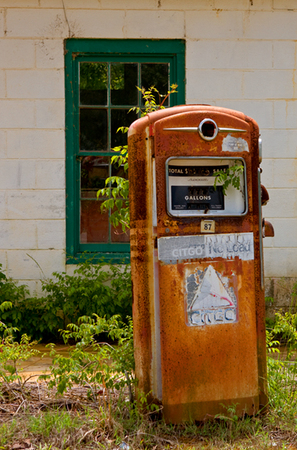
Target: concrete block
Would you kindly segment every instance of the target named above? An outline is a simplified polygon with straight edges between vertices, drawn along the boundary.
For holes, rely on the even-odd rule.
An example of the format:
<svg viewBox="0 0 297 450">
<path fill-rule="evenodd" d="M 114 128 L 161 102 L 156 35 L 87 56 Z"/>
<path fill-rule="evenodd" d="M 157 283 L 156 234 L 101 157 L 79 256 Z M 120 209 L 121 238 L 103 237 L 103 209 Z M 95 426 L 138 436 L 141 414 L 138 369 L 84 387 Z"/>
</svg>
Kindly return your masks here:
<svg viewBox="0 0 297 450">
<path fill-rule="evenodd" d="M 36 225 L 35 221 L 29 220 L 0 220 L 0 247 L 3 249 L 37 249 L 37 238 Z"/>
<path fill-rule="evenodd" d="M 274 248 L 273 241 L 272 243 L 273 239 L 272 237 L 265 237 L 263 240 L 263 248 Z M 273 221 L 270 221 L 270 223 L 273 223 Z M 266 218 L 265 215 L 264 217 Z"/>
<path fill-rule="evenodd" d="M 38 249 L 61 249 L 61 250 L 65 249 L 65 220 L 37 220 L 36 223 L 37 229 Z"/>
<path fill-rule="evenodd" d="M 293 77 L 293 71 L 289 70 L 255 70 L 257 71 L 244 72 L 244 97 L 248 99 L 260 99 L 267 100 L 265 99 L 289 98 L 293 98 L 293 85 L 292 81 Z"/>
<path fill-rule="evenodd" d="M 273 8 L 276 10 L 297 10 L 297 5 L 295 0 L 274 0 L 273 3 Z"/>
<path fill-rule="evenodd" d="M 69 37 L 69 31 L 62 6 L 60 2 L 60 9 L 12 9 L 7 9 L 7 19 L 6 17 L 7 31 L 6 36 L 9 37 L 45 38 L 65 38 Z"/>
<path fill-rule="evenodd" d="M 8 273 L 12 278 L 22 280 L 36 280 L 51 277 L 54 271 L 63 271 L 65 264 L 65 255 L 63 251 L 59 250 L 34 250 L 28 249 L 28 251 L 20 250 L 13 250 L 7 251 L 7 259 Z"/>
<path fill-rule="evenodd" d="M 263 159 L 262 163 L 261 164 L 262 171 L 261 176 L 261 182 L 268 190 L 271 188 L 275 187 L 274 184 L 274 175 L 275 167 L 274 160 L 272 159 Z"/>
<path fill-rule="evenodd" d="M 253 11 L 258 10 L 271 10 L 271 0 L 253 0 L 252 5 L 250 0 L 239 0 L 232 2 L 229 1 L 231 0 L 215 0 L 215 8 L 217 9 L 230 10 L 249 10 Z"/>
<path fill-rule="evenodd" d="M 239 39 L 243 37 L 243 13 L 240 11 L 185 11 L 186 31 L 186 39 Z"/>
<path fill-rule="evenodd" d="M 125 11 L 113 10 L 109 11 L 99 10 L 68 10 L 67 14 L 70 27 L 70 31 L 75 37 L 94 38 L 123 38 L 124 36 L 123 30 L 125 17 Z M 142 12 L 142 22 L 144 18 Z"/>
<path fill-rule="evenodd" d="M 263 145 L 263 157 L 268 158 L 279 158 L 286 159 L 297 158 L 297 130 L 288 130 L 272 129 L 270 130 L 262 130 L 261 133 Z"/>
<path fill-rule="evenodd" d="M 7 196 L 7 215 L 9 219 L 65 219 L 65 192 L 60 190 L 41 190 L 39 191 L 35 190 L 29 191 L 21 190 L 15 191 L 7 191 L 6 198 Z"/>
<path fill-rule="evenodd" d="M 11 7 L 9 8 L 17 7 L 21 8 L 30 7 L 38 7 L 39 5 L 39 0 L 0 0 L 0 7 Z"/>
<path fill-rule="evenodd" d="M 275 128 L 289 128 L 296 129 L 297 119 L 297 100 L 293 99 L 290 99 L 282 101 L 274 101 L 274 122 Z"/>
<path fill-rule="evenodd" d="M 265 238 L 265 244 L 268 239 L 272 242 L 273 247 L 278 248 L 278 247 L 297 248 L 297 232 L 296 234 L 297 226 L 297 218 L 275 218 L 271 221 L 274 227 L 275 235 L 273 238 Z M 265 212 L 265 208 L 263 208 L 263 215 Z"/>
<path fill-rule="evenodd" d="M 220 106 L 240 111 L 252 118 L 258 123 L 260 130 L 260 134 L 262 129 L 267 128 L 273 128 L 273 101 L 259 101 L 247 100 L 243 99 L 241 100 L 222 100 L 218 106 Z"/>
<path fill-rule="evenodd" d="M 275 166 L 274 173 L 274 188 L 290 188 L 297 187 L 297 159 L 279 159 L 274 161 Z"/>
<path fill-rule="evenodd" d="M 0 190 L 0 219 L 6 219 L 7 217 L 7 212 L 6 197 L 6 193 L 3 189 L 1 192 Z"/>
<path fill-rule="evenodd" d="M 36 51 L 36 67 L 44 69 L 64 69 L 64 51 L 63 40 L 53 39 L 43 39 L 35 43 Z"/>
<path fill-rule="evenodd" d="M 265 207 L 265 216 L 269 221 L 269 218 L 296 218 L 297 214 L 297 202 L 296 189 L 274 188 L 269 188 L 269 195 L 270 199 L 268 203 Z"/>
<path fill-rule="evenodd" d="M 264 272 L 266 277 L 297 277 L 297 254 L 296 249 L 292 248 L 265 248 L 264 251 Z"/>
<path fill-rule="evenodd" d="M 36 162 L 36 189 L 65 189 L 65 164 L 64 160 L 41 160 Z"/>
<path fill-rule="evenodd" d="M 0 98 L 4 98 L 6 97 L 6 93 L 5 78 L 5 72 L 4 70 L 0 70 Z"/>
<path fill-rule="evenodd" d="M 285 40 L 293 40 L 297 39 L 297 30 L 296 25 L 297 15 L 297 11 L 271 11 L 263 12 L 259 11 L 255 12 L 250 10 L 244 13 L 244 37 L 248 39 L 262 39 Z"/>
<path fill-rule="evenodd" d="M 180 11 L 146 11 L 145 15 L 145 19 L 142 11 L 126 11 L 124 33 L 124 37 L 129 38 L 183 38 L 184 36 L 184 13 Z"/>
<path fill-rule="evenodd" d="M 5 158 L 6 158 L 7 152 L 7 135 L 6 131 L 2 130 L 0 130 L 0 159 Z"/>
<path fill-rule="evenodd" d="M 39 0 L 40 6 L 42 8 L 56 8 L 58 9 L 62 7 L 60 0 Z M 64 2 L 66 6 L 65 0 L 64 1 Z"/>
<path fill-rule="evenodd" d="M 158 7 L 159 9 L 172 10 L 180 10 L 184 11 L 188 10 L 192 11 L 197 10 L 201 11 L 204 10 L 212 10 L 215 6 L 215 0 L 201 0 L 197 1 L 195 0 L 191 0 L 186 2 L 182 2 L 179 0 L 162 0 L 158 2 Z M 105 0 L 103 1 L 107 1 L 109 0 Z"/>
<path fill-rule="evenodd" d="M 67 275 L 72 276 L 74 275 L 74 270 L 78 268 L 79 267 L 75 264 L 67 264 L 65 270 L 67 274 Z"/>
<path fill-rule="evenodd" d="M 36 100 L 35 102 L 36 128 L 52 129 L 65 129 L 65 100 Z"/>
<path fill-rule="evenodd" d="M 143 0 L 140 2 L 136 0 L 125 0 L 124 4 L 121 0 L 100 0 L 100 2 L 97 0 L 85 0 L 83 3 L 79 0 L 65 0 L 65 4 L 66 8 L 71 9 L 91 9 L 114 10 L 135 10 L 139 9 L 144 10 L 149 10 L 157 8 L 157 0 Z M 42 0 L 40 1 L 46 1 Z"/>
<path fill-rule="evenodd" d="M 209 40 L 188 41 L 186 55 L 187 59 L 186 64 L 187 69 L 196 69 L 198 64 L 199 69 L 268 69 L 272 68 L 272 43 L 268 41 L 250 41 L 228 40 Z"/>
<path fill-rule="evenodd" d="M 287 121 L 286 124 L 288 128 L 296 129 L 297 117 L 297 100 L 290 100 L 292 101 L 287 101 L 286 108 L 286 117 Z"/>
<path fill-rule="evenodd" d="M 18 283 L 18 284 L 22 284 L 26 285 L 29 291 L 29 296 L 33 297 L 40 296 L 39 293 L 39 284 L 37 281 L 33 280 L 21 280 L 23 281 Z M 41 288 L 41 284 L 40 282 L 40 286 Z"/>
<path fill-rule="evenodd" d="M 4 37 L 5 36 L 4 21 L 4 10 L 0 10 L 0 37 Z"/>
<path fill-rule="evenodd" d="M 0 266 L 0 270 L 4 272 L 6 272 L 7 266 L 7 252 L 2 250 L 0 250 L 0 263 L 2 266 L 1 268 Z"/>
<path fill-rule="evenodd" d="M 220 70 L 203 70 L 193 69 L 187 71 L 187 96 L 193 99 L 199 103 L 206 103 L 206 99 L 212 99 L 217 102 L 226 99 L 237 99 L 242 97 L 242 79 L 243 75 L 240 71 Z"/>
<path fill-rule="evenodd" d="M 66 11 L 69 9 L 102 9 L 101 0 L 99 3 L 98 0 L 84 0 L 82 3 L 81 0 L 64 0 Z M 50 6 L 51 0 L 41 0 L 41 5 Z M 121 4 L 121 8 L 116 8 L 119 9 L 123 9 L 123 7 L 127 5 L 125 0 L 125 5 Z M 115 2 L 111 1 L 110 3 L 111 5 Z M 112 8 L 108 8 L 106 9 L 110 9 Z"/>
<path fill-rule="evenodd" d="M 273 67 L 276 69 L 295 69 L 295 60 L 296 46 L 296 42 L 285 40 L 287 41 L 273 41 Z"/>
<path fill-rule="evenodd" d="M 279 278 L 275 277 L 265 279 L 265 295 L 273 299 L 272 301 L 266 302 L 266 317 L 272 318 L 275 316 L 275 312 L 283 312 L 292 311 L 296 312 L 296 298 L 293 297 L 294 288 L 297 282 L 297 278 L 293 277 L 292 278 L 286 277 Z"/>
<path fill-rule="evenodd" d="M 65 134 L 64 130 L 39 130 L 41 129 L 23 130 L 7 130 L 7 154 L 9 158 L 28 159 L 42 159 L 61 158 L 65 158 Z M 0 151 L 1 149 L 1 131 L 0 133 Z"/>
<path fill-rule="evenodd" d="M 64 71 L 59 69 L 60 70 L 6 70 L 7 78 L 7 96 L 10 98 L 63 98 L 65 89 L 64 84 Z"/>
<path fill-rule="evenodd" d="M 274 100 L 273 105 L 274 126 L 275 129 L 279 129 L 288 128 L 287 126 L 288 116 L 287 106 L 290 101 L 291 100 Z M 297 110 L 296 113 L 297 115 Z"/>
<path fill-rule="evenodd" d="M 35 67 L 35 42 L 32 40 L 5 39 L 4 39 L 0 40 L 0 52 L 1 56 L 0 61 L 0 69 L 27 69 Z"/>
<path fill-rule="evenodd" d="M 18 160 L 5 160 L 1 162 L 0 169 L 0 189 L 34 189 L 36 183 L 35 181 L 36 177 L 35 160 Z"/>
<path fill-rule="evenodd" d="M 35 107 L 34 102 L 27 100 L 0 100 L 0 122 L 2 128 L 33 128 L 35 125 L 34 115 L 34 111 Z"/>
</svg>

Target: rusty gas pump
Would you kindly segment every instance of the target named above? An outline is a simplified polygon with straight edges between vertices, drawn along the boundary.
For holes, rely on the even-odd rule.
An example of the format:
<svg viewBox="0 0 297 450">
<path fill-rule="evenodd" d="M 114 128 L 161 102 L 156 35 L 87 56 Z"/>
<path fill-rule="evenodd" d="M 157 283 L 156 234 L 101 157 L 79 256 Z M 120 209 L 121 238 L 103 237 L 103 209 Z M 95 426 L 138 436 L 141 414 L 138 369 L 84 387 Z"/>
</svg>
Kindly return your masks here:
<svg viewBox="0 0 297 450">
<path fill-rule="evenodd" d="M 133 286 L 133 310 L 136 372 L 139 390 L 150 396 L 152 400 L 162 403 L 165 421 L 176 423 L 188 420 L 203 420 L 225 411 L 224 406 L 236 405 L 238 413 L 254 414 L 267 404 L 264 285 L 262 240 L 264 231 L 270 236 L 273 232 L 271 226 L 262 219 L 262 205 L 269 200 L 267 190 L 261 186 L 260 175 L 261 149 L 257 122 L 242 113 L 227 109 L 201 105 L 170 108 L 149 114 L 133 123 L 128 133 L 131 222 L 131 263 Z"/>
</svg>

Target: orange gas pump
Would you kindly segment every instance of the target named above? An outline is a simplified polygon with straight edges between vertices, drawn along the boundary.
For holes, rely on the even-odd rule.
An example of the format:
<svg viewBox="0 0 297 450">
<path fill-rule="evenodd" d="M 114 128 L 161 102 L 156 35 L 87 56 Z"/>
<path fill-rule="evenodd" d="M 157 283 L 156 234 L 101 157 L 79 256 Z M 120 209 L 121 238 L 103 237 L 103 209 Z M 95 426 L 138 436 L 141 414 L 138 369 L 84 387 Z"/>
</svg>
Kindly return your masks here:
<svg viewBox="0 0 297 450">
<path fill-rule="evenodd" d="M 128 136 L 131 224 L 131 264 L 133 287 L 133 310 L 136 374 L 139 390 L 150 396 L 153 401 L 162 403 L 165 420 L 174 423 L 190 420 L 203 420 L 225 411 L 225 406 L 236 405 L 238 413 L 254 414 L 267 404 L 264 285 L 262 237 L 264 229 L 269 236 L 274 231 L 262 218 L 261 206 L 268 201 L 268 194 L 260 182 L 261 149 L 259 143 L 259 130 L 256 122 L 242 113 L 227 109 L 201 105 L 170 108 L 149 114 L 130 125 Z"/>
</svg>

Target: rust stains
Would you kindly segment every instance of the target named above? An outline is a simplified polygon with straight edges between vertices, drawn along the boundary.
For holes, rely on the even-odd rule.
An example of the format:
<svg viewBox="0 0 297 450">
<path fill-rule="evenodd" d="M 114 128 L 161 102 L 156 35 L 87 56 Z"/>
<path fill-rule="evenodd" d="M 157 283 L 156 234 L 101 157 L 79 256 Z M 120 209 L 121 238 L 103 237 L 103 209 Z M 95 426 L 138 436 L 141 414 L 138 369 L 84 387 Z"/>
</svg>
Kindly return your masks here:
<svg viewBox="0 0 297 450">
<path fill-rule="evenodd" d="M 222 412 L 222 404 L 237 404 L 238 413 L 255 414 L 267 401 L 265 339 L 265 315 L 264 292 L 261 286 L 260 237 L 258 177 L 259 158 L 258 147 L 259 130 L 255 121 L 242 113 L 226 109 L 201 105 L 170 108 L 150 114 L 131 125 L 128 138 L 131 217 L 131 260 L 133 283 L 133 307 L 136 371 L 138 389 L 163 403 L 165 421 L 176 423 L 188 420 L 202 420 Z M 173 236 L 201 236 L 201 217 L 174 218 L 168 214 L 166 203 L 166 178 L 165 165 L 167 158 L 172 157 L 242 157 L 246 164 L 248 209 L 246 215 L 235 217 L 224 215 L 214 218 L 216 235 L 249 233 L 253 240 L 253 257 L 247 260 L 235 256 L 225 259 L 218 256 L 179 261 L 169 264 L 158 261 L 155 243 L 157 239 Z M 236 134 L 236 138 L 243 138 L 249 144 L 246 151 L 222 150 L 224 135 L 219 133 L 213 141 L 205 141 L 196 133 L 167 132 L 164 128 L 197 126 L 205 117 L 214 120 L 220 128 L 235 128 L 245 130 Z M 159 367 L 160 373 L 156 374 L 154 367 Z M 155 162 L 155 174 L 153 167 L 153 158 Z"/>
</svg>

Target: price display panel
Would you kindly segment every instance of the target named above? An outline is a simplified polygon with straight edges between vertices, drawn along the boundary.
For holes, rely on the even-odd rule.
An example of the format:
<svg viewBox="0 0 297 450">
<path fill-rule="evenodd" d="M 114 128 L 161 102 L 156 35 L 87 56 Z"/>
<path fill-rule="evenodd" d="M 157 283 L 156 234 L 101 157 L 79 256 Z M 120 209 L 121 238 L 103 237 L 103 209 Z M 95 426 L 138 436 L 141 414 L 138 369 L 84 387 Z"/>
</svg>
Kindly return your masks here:
<svg viewBox="0 0 297 450">
<path fill-rule="evenodd" d="M 182 217 L 212 215 L 210 216 L 223 215 L 237 216 L 246 214 L 247 210 L 247 202 L 245 172 L 245 164 L 243 159 L 236 158 L 219 158 L 171 157 L 166 162 L 167 211 L 172 216 Z M 218 180 L 217 176 L 220 174 L 229 174 L 229 168 L 235 165 L 242 165 L 244 168 L 243 172 L 238 173 L 239 183 L 239 189 L 229 185 L 224 194 L 223 183 Z"/>
</svg>

